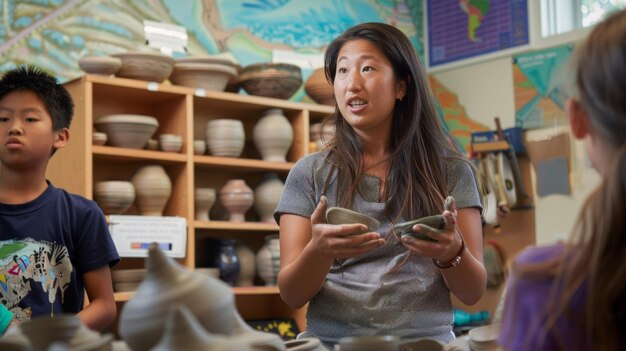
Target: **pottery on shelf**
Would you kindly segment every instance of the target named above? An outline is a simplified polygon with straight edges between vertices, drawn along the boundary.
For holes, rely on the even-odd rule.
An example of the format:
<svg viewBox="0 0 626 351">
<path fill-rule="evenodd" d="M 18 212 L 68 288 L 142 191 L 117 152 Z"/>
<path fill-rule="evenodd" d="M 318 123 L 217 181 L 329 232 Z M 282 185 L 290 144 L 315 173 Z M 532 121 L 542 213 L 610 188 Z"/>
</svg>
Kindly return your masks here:
<svg viewBox="0 0 626 351">
<path fill-rule="evenodd" d="M 87 55 L 82 57 L 78 60 L 78 64 L 79 68 L 87 73 L 91 74 L 95 74 L 109 76 L 114 74 L 118 71 L 122 64 L 121 58 L 112 57 L 108 56 L 101 56 Z"/>
<path fill-rule="evenodd" d="M 121 214 L 125 213 L 135 200 L 136 194 L 134 185 L 128 181 L 100 181 L 95 184 L 94 191 L 94 199 L 104 214 Z"/>
<path fill-rule="evenodd" d="M 174 59 L 168 56 L 155 52 L 146 52 L 134 51 L 128 52 L 110 55 L 121 59 L 122 63 L 120 69 L 116 72 L 116 76 L 121 77 L 141 80 L 160 83 L 167 79 L 170 75 L 173 69 L 174 63 Z"/>
<path fill-rule="evenodd" d="M 273 215 L 280 199 L 284 188 L 284 184 L 275 173 L 266 173 L 263 177 L 260 184 L 254 189 L 254 206 L 262 222 L 271 223 L 276 223 Z"/>
<path fill-rule="evenodd" d="M 229 221 L 234 222 L 245 222 L 245 214 L 248 210 L 253 205 L 254 199 L 253 191 L 248 186 L 243 179 L 230 179 L 219 191 L 219 201 L 229 214 Z"/>
<path fill-rule="evenodd" d="M 205 140 L 194 140 L 194 154 L 197 155 L 204 155 L 206 152 L 206 148 L 207 148 Z"/>
<path fill-rule="evenodd" d="M 115 114 L 100 117 L 95 120 L 94 123 L 98 130 L 106 133 L 109 145 L 128 148 L 139 149 L 143 148 L 159 126 L 158 120 L 150 116 L 131 114 Z"/>
<path fill-rule="evenodd" d="M 336 102 L 334 96 L 334 90 L 332 85 L 327 81 L 324 68 L 319 68 L 314 70 L 305 83 L 304 88 L 308 96 L 312 98 L 316 102 L 320 104 L 335 106 Z"/>
<path fill-rule="evenodd" d="M 254 279 L 256 275 L 256 255 L 249 247 L 239 241 L 235 246 L 235 250 L 238 258 L 240 267 L 238 276 L 235 282 L 236 286 L 254 286 Z"/>
<path fill-rule="evenodd" d="M 92 142 L 93 145 L 102 145 L 106 144 L 107 139 L 107 135 L 106 133 L 94 131 L 93 133 Z"/>
<path fill-rule="evenodd" d="M 288 99 L 299 89 L 302 84 L 301 70 L 299 66 L 283 63 L 259 63 L 249 65 L 242 68 L 239 79 L 241 85 L 248 94 L 253 95 L 283 99 Z"/>
<path fill-rule="evenodd" d="M 207 122 L 206 129 L 206 141 L 210 154 L 214 156 L 235 157 L 239 157 L 241 154 L 245 145 L 245 133 L 243 124 L 240 120 L 230 119 L 215 119 Z"/>
<path fill-rule="evenodd" d="M 170 80 L 173 84 L 214 91 L 224 91 L 227 85 L 233 78 L 237 77 L 238 73 L 237 69 L 230 65 L 215 63 L 189 62 L 176 62 L 173 71 L 170 76 Z"/>
<path fill-rule="evenodd" d="M 210 219 L 209 214 L 210 210 L 214 203 L 216 199 L 216 193 L 214 188 L 195 188 L 194 193 L 195 219 L 195 220 L 204 221 L 209 221 Z"/>
<path fill-rule="evenodd" d="M 183 142 L 182 141 L 182 136 L 175 134 L 165 133 L 159 135 L 159 146 L 163 151 L 170 152 L 178 152 L 181 150 Z"/>
<path fill-rule="evenodd" d="M 276 286 L 278 273 L 280 269 L 280 244 L 278 235 L 270 235 L 265 237 L 265 243 L 257 253 L 256 258 L 256 263 L 258 274 L 267 286 Z"/>
<path fill-rule="evenodd" d="M 170 309 L 166 322 L 164 333 L 157 345 L 155 345 L 150 351 L 199 351 L 203 350 L 218 351 L 252 351 L 250 347 L 246 344 L 227 336 L 213 334 L 206 330 L 198 321 L 187 306 L 183 305 L 173 305 Z"/>
<path fill-rule="evenodd" d="M 325 149 L 328 145 L 332 143 L 334 139 L 335 127 L 331 124 L 326 124 L 322 127 L 322 123 L 315 123 L 310 126 L 310 141 L 316 143 L 316 150 L 320 150 Z"/>
<path fill-rule="evenodd" d="M 286 162 L 286 155 L 290 148 L 293 140 L 293 129 L 290 122 L 283 114 L 282 109 L 269 109 L 264 112 L 263 116 L 255 125 L 253 131 L 253 140 L 264 161 L 277 162 Z"/>
<path fill-rule="evenodd" d="M 52 317 L 45 315 L 33 317 L 29 320 L 21 322 L 19 325 L 21 333 L 29 340 L 33 351 L 47 351 L 49 346 L 55 342 L 68 343 L 76 333 L 80 325 L 80 321 L 77 316 L 70 314 L 59 314 Z"/>
<path fill-rule="evenodd" d="M 215 261 L 214 265 L 219 269 L 220 275 L 220 279 L 231 286 L 234 286 L 240 272 L 240 265 L 239 258 L 235 249 L 235 240 L 229 239 L 219 240 L 219 246 L 217 252 L 217 254 L 214 259 Z"/>
<path fill-rule="evenodd" d="M 147 216 L 162 216 L 165 207 L 170 197 L 172 190 L 172 183 L 164 168 L 159 165 L 150 165 L 140 168 L 132 178 L 132 182 L 135 187 L 138 208 L 140 213 Z"/>
<path fill-rule="evenodd" d="M 153 243 L 148 250 L 148 256 L 146 260 L 147 275 L 132 298 L 125 303 L 120 315 L 119 330 L 122 337 L 133 351 L 146 351 L 155 346 L 165 331 L 165 324 L 170 307 L 176 305 L 183 305 L 187 307 L 202 326 L 209 332 L 224 335 L 230 335 L 235 327 L 235 317 L 236 311 L 233 293 L 228 285 L 218 280 L 187 269 L 176 261 L 168 257 Z"/>
</svg>

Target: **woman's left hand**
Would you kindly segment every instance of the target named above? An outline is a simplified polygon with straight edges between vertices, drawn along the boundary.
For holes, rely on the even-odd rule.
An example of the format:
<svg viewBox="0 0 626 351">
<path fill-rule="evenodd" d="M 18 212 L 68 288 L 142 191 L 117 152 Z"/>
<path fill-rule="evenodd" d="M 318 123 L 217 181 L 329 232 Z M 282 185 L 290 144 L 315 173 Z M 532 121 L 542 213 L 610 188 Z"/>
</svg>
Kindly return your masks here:
<svg viewBox="0 0 626 351">
<path fill-rule="evenodd" d="M 446 210 L 442 214 L 445 220 L 445 225 L 443 229 L 438 229 L 422 224 L 417 224 L 412 228 L 414 232 L 422 233 L 436 241 L 429 241 L 418 239 L 410 235 L 404 235 L 402 238 L 403 245 L 412 251 L 420 255 L 437 259 L 442 262 L 448 262 L 454 258 L 462 244 L 462 240 L 457 230 L 456 209 Z"/>
</svg>

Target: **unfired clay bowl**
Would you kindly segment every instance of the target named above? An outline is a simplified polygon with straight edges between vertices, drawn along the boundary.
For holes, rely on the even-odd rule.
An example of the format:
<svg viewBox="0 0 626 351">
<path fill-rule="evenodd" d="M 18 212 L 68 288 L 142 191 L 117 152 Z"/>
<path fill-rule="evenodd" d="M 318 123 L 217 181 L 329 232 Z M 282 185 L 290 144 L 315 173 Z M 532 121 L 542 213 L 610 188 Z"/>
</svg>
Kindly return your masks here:
<svg viewBox="0 0 626 351">
<path fill-rule="evenodd" d="M 329 207 L 326 212 L 326 219 L 328 223 L 333 224 L 351 224 L 360 223 L 365 225 L 368 227 L 367 231 L 356 232 L 352 235 L 361 234 L 370 231 L 375 232 L 379 229 L 380 225 L 379 221 L 373 218 L 355 211 L 349 209 L 338 207 Z"/>
</svg>

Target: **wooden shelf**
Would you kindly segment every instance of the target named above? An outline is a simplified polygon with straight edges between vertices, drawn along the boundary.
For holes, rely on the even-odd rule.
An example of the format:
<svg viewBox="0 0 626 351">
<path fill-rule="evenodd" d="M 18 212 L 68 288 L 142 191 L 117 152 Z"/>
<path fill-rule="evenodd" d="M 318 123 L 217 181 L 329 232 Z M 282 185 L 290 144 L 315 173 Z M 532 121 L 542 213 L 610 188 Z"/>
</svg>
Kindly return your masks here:
<svg viewBox="0 0 626 351">
<path fill-rule="evenodd" d="M 471 144 L 471 148 L 473 152 L 477 153 L 482 152 L 489 152 L 506 151 L 510 151 L 509 143 L 503 140 L 498 141 L 479 143 L 475 143 Z"/>
<path fill-rule="evenodd" d="M 287 173 L 293 167 L 294 163 L 290 162 L 269 162 L 261 160 L 211 156 L 195 155 L 194 158 L 194 163 L 197 167 L 208 168 L 218 168 L 222 169 L 226 168 L 235 171 L 242 171 L 246 172 L 253 171 L 266 171 L 283 172 Z"/>
<path fill-rule="evenodd" d="M 100 160 L 125 161 L 150 160 L 157 161 L 160 163 L 179 163 L 183 164 L 187 162 L 187 156 L 183 154 L 177 153 L 159 151 L 136 149 L 132 149 L 110 146 L 103 146 L 93 145 L 92 149 L 94 157 Z"/>
<path fill-rule="evenodd" d="M 277 286 L 252 286 L 248 287 L 233 287 L 232 290 L 235 296 L 265 295 L 279 295 L 279 290 Z M 125 302 L 131 299 L 134 295 L 135 291 L 131 291 L 127 292 L 115 292 L 114 297 L 116 302 Z"/>
<path fill-rule="evenodd" d="M 276 232 L 280 229 L 277 224 L 256 222 L 239 222 L 217 221 L 194 221 L 194 227 L 198 229 L 216 230 L 229 231 L 240 231 L 263 232 Z"/>
</svg>

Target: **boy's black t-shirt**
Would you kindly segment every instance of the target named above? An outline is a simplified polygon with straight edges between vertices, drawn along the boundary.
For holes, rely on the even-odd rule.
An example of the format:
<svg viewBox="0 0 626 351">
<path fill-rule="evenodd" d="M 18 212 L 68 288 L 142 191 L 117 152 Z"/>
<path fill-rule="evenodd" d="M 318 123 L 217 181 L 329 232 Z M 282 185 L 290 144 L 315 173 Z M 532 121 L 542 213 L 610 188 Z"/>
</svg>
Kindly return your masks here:
<svg viewBox="0 0 626 351">
<path fill-rule="evenodd" d="M 95 202 L 55 187 L 48 181 L 48 188 L 42 195 L 29 203 L 17 205 L 0 204 L 0 302 L 15 314 L 17 320 L 25 320 L 32 316 L 65 313 L 78 313 L 83 307 L 85 294 L 84 289 L 83 274 L 104 266 L 114 266 L 120 259 L 110 235 L 105 217 Z"/>
</svg>

